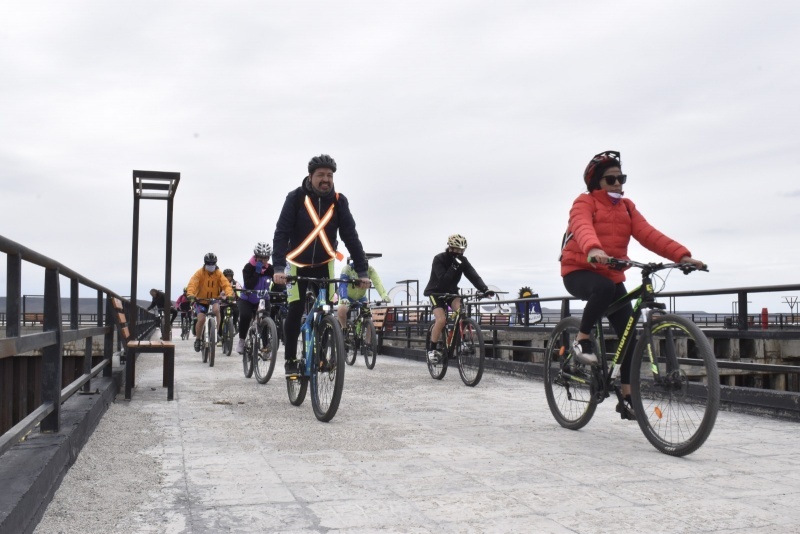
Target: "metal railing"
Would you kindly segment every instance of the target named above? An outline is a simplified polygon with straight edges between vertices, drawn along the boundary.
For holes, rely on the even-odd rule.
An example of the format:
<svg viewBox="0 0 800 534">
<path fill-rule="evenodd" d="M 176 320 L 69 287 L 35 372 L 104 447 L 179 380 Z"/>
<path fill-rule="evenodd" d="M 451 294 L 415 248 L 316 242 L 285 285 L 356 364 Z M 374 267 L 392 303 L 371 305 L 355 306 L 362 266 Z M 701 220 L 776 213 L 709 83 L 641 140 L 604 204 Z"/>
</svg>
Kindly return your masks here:
<svg viewBox="0 0 800 534">
<path fill-rule="evenodd" d="M 139 339 L 146 336 L 157 326 L 150 318 L 152 314 L 54 260 L 0 235 L 0 252 L 7 254 L 6 309 L 2 317 L 5 328 L 5 337 L 0 339 L 0 428 L 4 432 L 0 437 L 0 456 L 39 424 L 40 432 L 55 433 L 60 431 L 61 404 L 78 391 L 90 392 L 91 379 L 102 372 L 106 378 L 112 375 L 111 365 L 115 342 L 115 331 L 109 297 L 116 297 L 124 301 L 129 312 L 134 308 L 140 320 L 136 334 Z M 44 295 L 41 329 L 27 334 L 22 331 L 23 315 L 21 309 L 22 267 L 24 262 L 45 268 Z M 63 383 L 70 378 L 64 372 L 64 346 L 68 343 L 78 344 L 84 342 L 82 374 L 63 387 Z M 79 290 L 81 286 L 96 290 L 97 313 L 91 326 L 82 327 L 78 310 Z M 61 311 L 61 277 L 68 278 L 70 287 L 69 314 Z M 102 355 L 93 354 L 91 338 L 100 336 L 104 338 Z M 100 362 L 92 366 L 93 359 L 99 358 Z M 31 356 L 35 352 L 41 352 L 41 357 Z"/>
<path fill-rule="evenodd" d="M 800 291 L 799 285 L 791 285 L 739 288 L 686 292 L 662 293 L 658 295 L 660 300 L 668 299 L 671 312 L 684 315 L 701 327 L 708 338 L 714 340 L 743 340 L 752 344 L 757 340 L 800 341 L 800 325 L 796 314 L 746 314 L 748 294 L 770 292 L 783 293 Z M 478 320 L 484 332 L 488 367 L 493 365 L 499 351 L 509 351 L 515 354 L 530 355 L 528 361 L 496 362 L 498 368 L 541 377 L 541 363 L 534 363 L 534 354 L 544 354 L 546 341 L 540 347 L 522 344 L 509 344 L 500 338 L 503 331 L 516 332 L 515 337 L 529 335 L 531 340 L 536 336 L 547 338 L 552 329 L 562 318 L 574 314 L 569 305 L 578 300 L 571 297 L 536 298 L 484 301 L 469 305 L 469 314 Z M 740 398 L 753 405 L 800 413 L 800 365 L 742 357 L 736 359 L 717 356 L 718 367 L 733 373 L 730 377 L 742 376 L 759 377 L 751 382 L 768 386 L 773 378 L 782 380 L 789 391 L 774 391 L 768 387 L 724 386 L 724 397 L 733 402 Z M 430 304 L 392 306 L 385 319 L 381 340 L 394 342 L 389 350 L 419 358 L 423 357 L 428 328 L 433 319 Z M 719 314 L 676 311 L 677 299 L 711 295 L 735 295 L 739 302 L 739 314 Z M 560 311 L 544 310 L 539 321 L 534 324 L 522 314 L 518 316 L 517 303 L 525 304 L 531 301 L 560 303 Z M 782 360 L 800 359 L 800 348 L 798 354 L 792 354 Z M 606 321 L 604 325 L 613 341 L 614 335 Z M 496 309 L 490 312 L 482 311 L 492 306 Z"/>
</svg>

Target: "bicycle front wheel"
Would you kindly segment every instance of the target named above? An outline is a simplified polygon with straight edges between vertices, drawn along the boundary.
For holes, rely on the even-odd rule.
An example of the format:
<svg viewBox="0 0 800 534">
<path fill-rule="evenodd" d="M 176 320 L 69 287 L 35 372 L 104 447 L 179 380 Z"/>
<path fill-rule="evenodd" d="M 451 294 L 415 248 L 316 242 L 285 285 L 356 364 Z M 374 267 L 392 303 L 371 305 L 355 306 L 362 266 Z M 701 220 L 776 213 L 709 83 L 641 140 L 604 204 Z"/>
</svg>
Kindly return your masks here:
<svg viewBox="0 0 800 534">
<path fill-rule="evenodd" d="M 253 354 L 254 365 L 253 366 L 256 379 L 260 384 L 266 384 L 270 379 L 274 371 L 278 346 L 277 328 L 273 320 L 269 317 L 264 317 L 262 325 L 262 329 L 263 335 L 261 349 Z"/>
<path fill-rule="evenodd" d="M 223 332 L 222 336 L 223 344 L 222 343 L 223 352 L 226 356 L 230 356 L 232 352 L 234 333 L 234 329 L 233 320 L 230 316 L 224 320 L 223 325 Z"/>
<path fill-rule="evenodd" d="M 364 357 L 366 367 L 371 370 L 375 367 L 378 340 L 375 327 L 371 319 L 368 318 L 364 320 L 362 325 L 360 346 L 361 344 L 361 350 Z"/>
<path fill-rule="evenodd" d="M 572 345 L 579 331 L 580 320 L 574 317 L 568 317 L 559 322 L 553 331 L 546 347 L 543 365 L 543 374 L 546 397 L 551 413 L 560 425 L 571 430 L 577 430 L 585 426 L 591 420 L 597 405 L 593 398 L 591 387 L 592 378 L 590 368 L 576 362 L 572 356 Z"/>
<path fill-rule="evenodd" d="M 202 362 L 207 364 L 210 351 L 209 347 L 209 343 L 207 335 L 207 330 L 208 326 L 207 321 L 201 333 L 201 350 Z"/>
<path fill-rule="evenodd" d="M 440 354 L 438 361 L 433 361 L 429 358 L 426 357 L 427 367 L 432 378 L 439 380 L 443 379 L 447 371 L 448 365 L 448 361 L 447 348 L 444 342 L 445 337 L 447 334 L 447 330 L 445 327 L 440 334 L 440 337 L 436 345 L 436 349 Z M 432 331 L 434 324 L 432 323 L 429 327 L 426 337 L 425 350 L 426 354 L 430 345 Z"/>
<path fill-rule="evenodd" d="M 354 365 L 358 351 L 357 340 L 355 333 L 355 325 L 353 320 L 348 320 L 344 333 L 345 355 L 345 361 L 347 365 Z"/>
<path fill-rule="evenodd" d="M 456 352 L 459 372 L 465 385 L 472 387 L 476 386 L 480 382 L 484 368 L 485 350 L 483 335 L 479 325 L 474 319 L 465 316 L 461 321 L 461 327 L 458 333 L 459 338 L 456 344 Z"/>
<path fill-rule="evenodd" d="M 649 335 L 643 335 L 637 343 L 633 357 L 631 373 L 631 390 L 632 404 L 640 427 L 648 441 L 660 451 L 671 456 L 685 456 L 695 451 L 706 441 L 714 426 L 719 406 L 720 387 L 718 369 L 711 345 L 703 332 L 690 320 L 680 316 L 668 314 L 654 318 Z"/>
<path fill-rule="evenodd" d="M 207 321 L 208 335 L 208 345 L 209 349 L 208 354 L 208 362 L 210 367 L 214 367 L 215 357 L 215 351 L 217 339 L 217 330 L 216 319 L 209 317 Z"/>
<path fill-rule="evenodd" d="M 312 394 L 311 398 L 315 416 L 322 422 L 330 421 L 335 415 L 339 405 L 343 389 L 345 368 L 344 361 L 344 343 L 341 328 L 336 317 L 326 314 L 319 325 L 317 335 L 318 342 L 312 362 L 311 377 Z"/>
<path fill-rule="evenodd" d="M 260 339 L 254 328 L 251 328 L 248 332 L 245 340 L 244 349 L 242 353 L 242 357 L 243 373 L 246 378 L 250 378 L 253 373 L 253 355 L 260 350 Z"/>
</svg>

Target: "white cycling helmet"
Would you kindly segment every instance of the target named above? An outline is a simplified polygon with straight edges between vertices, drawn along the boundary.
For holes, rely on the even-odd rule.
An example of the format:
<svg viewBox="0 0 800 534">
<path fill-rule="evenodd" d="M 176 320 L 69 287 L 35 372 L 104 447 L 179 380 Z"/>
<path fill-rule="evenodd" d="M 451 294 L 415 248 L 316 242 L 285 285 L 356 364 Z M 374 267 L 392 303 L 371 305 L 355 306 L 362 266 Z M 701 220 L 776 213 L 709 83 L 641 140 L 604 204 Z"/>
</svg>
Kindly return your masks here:
<svg viewBox="0 0 800 534">
<path fill-rule="evenodd" d="M 268 243 L 264 242 L 259 242 L 254 248 L 254 255 L 262 257 L 267 257 L 271 256 L 272 251 L 271 247 Z"/>
<path fill-rule="evenodd" d="M 455 248 L 466 249 L 467 247 L 467 239 L 463 236 L 459 234 L 453 234 L 448 237 L 447 242 L 447 246 Z"/>
</svg>

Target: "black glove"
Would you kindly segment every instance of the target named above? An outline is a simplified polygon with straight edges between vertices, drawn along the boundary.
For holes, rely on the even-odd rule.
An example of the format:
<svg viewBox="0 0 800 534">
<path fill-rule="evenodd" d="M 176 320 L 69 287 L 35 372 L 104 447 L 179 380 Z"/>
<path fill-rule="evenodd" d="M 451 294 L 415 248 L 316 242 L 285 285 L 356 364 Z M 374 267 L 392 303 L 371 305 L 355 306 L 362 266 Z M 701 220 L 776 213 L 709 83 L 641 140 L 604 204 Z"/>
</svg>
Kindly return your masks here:
<svg viewBox="0 0 800 534">
<path fill-rule="evenodd" d="M 453 262 L 452 264 L 454 269 L 458 269 L 462 264 L 463 263 L 463 259 L 456 256 L 453 257 Z"/>
<path fill-rule="evenodd" d="M 491 290 L 487 290 L 483 292 L 486 297 L 491 297 L 495 296 L 495 292 Z"/>
</svg>

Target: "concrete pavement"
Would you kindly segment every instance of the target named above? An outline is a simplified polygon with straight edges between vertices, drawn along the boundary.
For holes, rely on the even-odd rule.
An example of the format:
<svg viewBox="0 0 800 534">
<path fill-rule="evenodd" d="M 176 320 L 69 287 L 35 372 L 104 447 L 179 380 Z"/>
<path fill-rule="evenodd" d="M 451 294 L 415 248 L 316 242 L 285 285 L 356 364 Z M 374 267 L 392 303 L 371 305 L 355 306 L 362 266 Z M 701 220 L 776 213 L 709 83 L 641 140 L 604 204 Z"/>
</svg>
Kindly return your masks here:
<svg viewBox="0 0 800 534">
<path fill-rule="evenodd" d="M 486 373 L 478 388 L 466 388 L 452 367 L 443 381 L 431 380 L 424 363 L 379 355 L 375 369 L 369 372 L 361 360 L 346 370 L 345 393 L 337 415 L 330 424 L 316 421 L 308 398 L 300 408 L 289 405 L 279 357 L 276 374 L 266 386 L 244 378 L 239 355 L 218 356 L 214 369 L 202 364 L 198 353 L 174 331 L 177 340 L 175 401 L 168 402 L 161 381 L 161 357 L 140 355 L 132 402 L 118 395 L 64 480 L 37 529 L 38 533 L 168 532 L 173 533 L 262 532 L 549 532 L 558 533 L 787 532 L 800 530 L 800 457 L 797 453 L 798 424 L 722 411 L 707 444 L 686 459 L 661 455 L 646 440 L 635 423 L 620 421 L 611 400 L 600 406 L 592 422 L 580 432 L 564 430 L 551 418 L 541 382 Z"/>
</svg>

